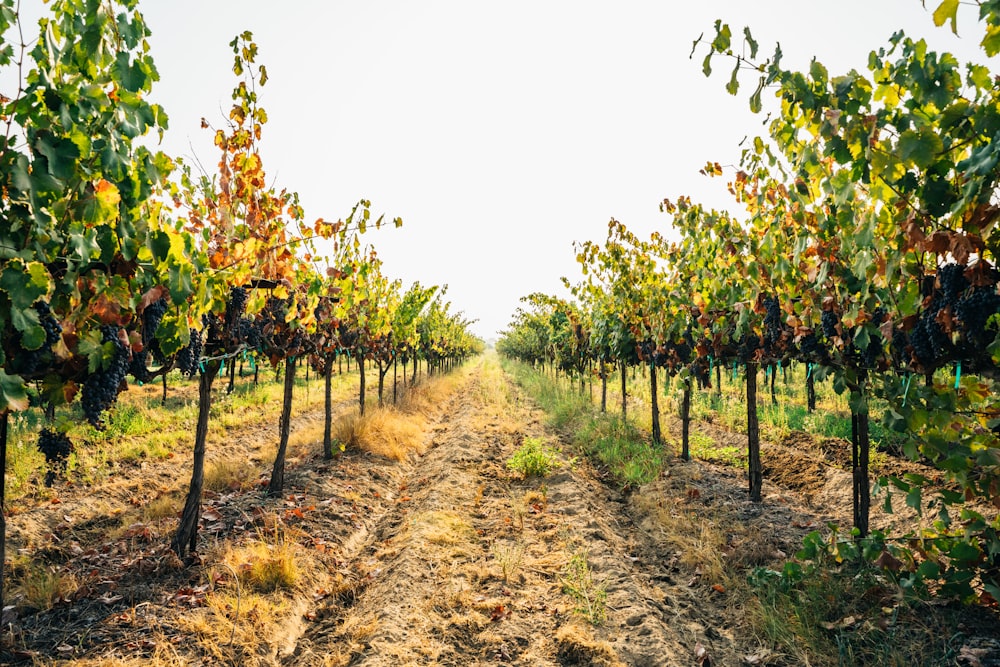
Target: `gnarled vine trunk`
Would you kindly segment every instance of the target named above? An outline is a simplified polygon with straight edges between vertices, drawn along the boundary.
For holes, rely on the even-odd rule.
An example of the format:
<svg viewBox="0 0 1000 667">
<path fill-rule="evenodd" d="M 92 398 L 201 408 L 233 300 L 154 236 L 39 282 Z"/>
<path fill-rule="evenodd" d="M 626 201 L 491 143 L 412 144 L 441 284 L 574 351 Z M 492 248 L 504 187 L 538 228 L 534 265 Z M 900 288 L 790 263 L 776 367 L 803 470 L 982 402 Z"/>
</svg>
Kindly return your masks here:
<svg viewBox="0 0 1000 667">
<path fill-rule="evenodd" d="M 360 415 L 365 416 L 366 388 L 366 384 L 365 367 L 363 355 L 359 353 L 358 361 L 359 375 L 359 397 Z"/>
<path fill-rule="evenodd" d="M 658 401 L 657 378 L 655 363 L 651 363 L 649 376 L 650 380 L 651 403 L 652 439 L 654 445 L 659 446 L 662 442 L 661 426 L 660 425 Z"/>
<path fill-rule="evenodd" d="M 171 543 L 172 550 L 181 558 L 196 550 L 197 542 L 197 529 L 200 516 L 200 505 L 204 482 L 204 472 L 205 454 L 211 403 L 211 388 L 220 368 L 220 361 L 214 360 L 203 363 L 199 377 L 198 416 L 196 428 L 192 474 L 188 493 L 182 513 L 178 529 Z"/>
<path fill-rule="evenodd" d="M 690 461 L 689 439 L 690 427 L 690 417 L 691 395 L 692 390 L 689 376 L 684 382 L 681 409 L 682 437 L 682 449 L 681 456 L 683 460 Z"/>
<path fill-rule="evenodd" d="M 334 455 L 332 443 L 332 386 L 333 360 L 328 354 L 325 359 L 324 376 L 324 431 L 323 450 L 325 459 L 332 459 Z"/>
<path fill-rule="evenodd" d="M 757 374 L 758 366 L 756 362 L 747 362 L 746 367 L 747 432 L 748 440 L 748 457 L 749 493 L 751 501 L 760 503 L 762 491 L 762 469 L 760 455 L 759 423 L 757 411 Z"/>
<path fill-rule="evenodd" d="M 6 548 L 5 550 L 6 540 L 5 486 L 7 451 L 9 412 L 5 409 L 0 415 L 0 614 L 4 607 L 5 595 L 3 566 L 5 562 Z"/>
<path fill-rule="evenodd" d="M 869 420 L 866 395 L 863 386 L 852 390 L 852 407 L 852 470 L 853 504 L 854 526 L 859 530 L 859 537 L 867 537 L 869 530 L 870 506 L 869 461 L 869 447 L 870 443 Z"/>
<path fill-rule="evenodd" d="M 623 421 L 627 420 L 627 391 L 626 387 L 627 379 L 627 366 L 624 360 L 621 364 L 621 395 L 622 417 Z"/>
<path fill-rule="evenodd" d="M 286 453 L 290 430 L 291 413 L 296 367 L 296 357 L 289 357 L 285 362 L 285 368 L 283 392 L 283 401 L 279 424 L 279 444 L 268 488 L 268 496 L 277 497 L 283 493 L 283 485 Z"/>
</svg>

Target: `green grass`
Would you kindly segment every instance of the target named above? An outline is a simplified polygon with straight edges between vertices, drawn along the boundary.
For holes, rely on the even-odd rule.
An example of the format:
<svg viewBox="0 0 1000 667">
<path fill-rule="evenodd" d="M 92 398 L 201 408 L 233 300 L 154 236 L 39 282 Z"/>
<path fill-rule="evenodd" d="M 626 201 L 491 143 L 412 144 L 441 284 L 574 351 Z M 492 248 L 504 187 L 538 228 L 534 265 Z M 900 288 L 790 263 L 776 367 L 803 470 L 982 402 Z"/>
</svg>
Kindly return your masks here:
<svg viewBox="0 0 1000 667">
<path fill-rule="evenodd" d="M 526 437 L 521 445 L 507 461 L 506 464 L 509 469 L 519 473 L 524 477 L 544 477 L 550 474 L 553 470 L 561 465 L 558 456 L 558 450 L 547 445 L 542 438 Z"/>
<path fill-rule="evenodd" d="M 623 421 L 616 413 L 599 413 L 591 401 L 589 392 L 579 393 L 579 383 L 553 379 L 548 375 L 536 372 L 528 366 L 503 360 L 502 364 L 515 380 L 547 413 L 549 424 L 573 440 L 579 450 L 605 467 L 618 485 L 625 488 L 639 486 L 657 478 L 664 467 L 668 452 L 663 448 L 652 445 L 633 421 Z"/>
</svg>

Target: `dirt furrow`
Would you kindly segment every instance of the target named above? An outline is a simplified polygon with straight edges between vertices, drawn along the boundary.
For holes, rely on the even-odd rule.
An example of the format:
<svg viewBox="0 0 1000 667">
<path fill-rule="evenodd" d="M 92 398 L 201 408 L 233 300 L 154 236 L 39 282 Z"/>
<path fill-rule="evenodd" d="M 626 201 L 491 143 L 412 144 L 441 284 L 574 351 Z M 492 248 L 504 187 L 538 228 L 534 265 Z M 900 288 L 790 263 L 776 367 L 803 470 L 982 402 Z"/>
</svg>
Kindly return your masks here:
<svg viewBox="0 0 1000 667">
<path fill-rule="evenodd" d="M 515 664 L 520 665 L 658 665 L 689 662 L 706 629 L 701 623 L 683 621 L 684 605 L 663 589 L 672 579 L 669 560 L 659 558 L 644 535 L 628 519 L 621 496 L 598 481 L 588 467 L 563 456 L 562 467 L 549 477 L 522 479 L 503 464 L 527 437 L 542 438 L 556 447 L 559 442 L 539 425 L 540 417 L 503 378 L 505 400 L 490 399 L 497 378 L 484 378 L 480 368 L 453 399 L 433 437 L 433 447 L 402 474 L 395 505 L 371 526 L 363 546 L 343 550 L 353 574 L 351 586 L 333 596 L 306 630 L 288 664 L 417 665 Z"/>
</svg>

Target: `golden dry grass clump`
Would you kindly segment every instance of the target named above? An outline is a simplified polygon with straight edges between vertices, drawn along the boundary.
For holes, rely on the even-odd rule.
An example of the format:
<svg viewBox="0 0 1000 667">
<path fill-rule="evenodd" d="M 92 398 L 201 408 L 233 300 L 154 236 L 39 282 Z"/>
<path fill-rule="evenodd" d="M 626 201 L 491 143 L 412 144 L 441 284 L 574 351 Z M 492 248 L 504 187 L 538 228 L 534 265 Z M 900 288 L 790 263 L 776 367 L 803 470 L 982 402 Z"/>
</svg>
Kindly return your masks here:
<svg viewBox="0 0 1000 667">
<path fill-rule="evenodd" d="M 333 437 L 348 448 L 357 449 L 398 461 L 406 460 L 413 454 L 423 454 L 428 446 L 427 431 L 441 406 L 454 392 L 461 380 L 456 374 L 426 378 L 418 385 L 407 388 L 401 399 L 395 406 L 369 407 L 364 416 L 353 414 L 341 418 L 335 425 Z"/>
</svg>

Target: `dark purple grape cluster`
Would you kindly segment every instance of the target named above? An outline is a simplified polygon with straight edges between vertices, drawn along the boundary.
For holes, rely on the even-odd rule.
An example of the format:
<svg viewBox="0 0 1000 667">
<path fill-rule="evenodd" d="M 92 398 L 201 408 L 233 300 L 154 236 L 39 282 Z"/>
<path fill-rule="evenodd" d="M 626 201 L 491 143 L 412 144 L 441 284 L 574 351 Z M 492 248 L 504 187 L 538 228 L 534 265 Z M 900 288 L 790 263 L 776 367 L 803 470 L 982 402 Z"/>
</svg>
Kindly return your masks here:
<svg viewBox="0 0 1000 667">
<path fill-rule="evenodd" d="M 975 287 L 971 292 L 959 299 L 955 305 L 954 313 L 961 322 L 965 333 L 973 344 L 982 345 L 988 344 L 986 333 L 989 318 L 1000 311 L 1000 297 L 993 286 Z"/>
<path fill-rule="evenodd" d="M 22 349 L 18 351 L 16 369 L 21 373 L 28 375 L 33 375 L 46 370 L 52 359 L 51 353 L 52 347 L 61 339 L 62 327 L 52 314 L 48 303 L 41 301 L 36 301 L 32 306 L 38 315 L 39 322 L 45 332 L 45 340 L 41 346 L 33 350 Z M 17 342 L 20 347 L 21 338 L 18 334 Z"/>
<path fill-rule="evenodd" d="M 821 323 L 823 334 L 829 341 L 838 335 L 837 329 L 840 319 L 837 313 L 832 309 L 823 310 L 821 316 Z"/>
<path fill-rule="evenodd" d="M 50 465 L 60 464 L 64 465 L 67 458 L 72 453 L 73 447 L 72 443 L 68 436 L 64 433 L 45 428 L 40 431 L 37 443 L 38 450 L 45 456 L 46 462 Z"/>
<path fill-rule="evenodd" d="M 103 428 L 102 413 L 111 407 L 123 388 L 130 363 L 130 354 L 129 349 L 119 336 L 120 328 L 113 325 L 103 325 L 100 330 L 102 335 L 102 343 L 106 345 L 110 343 L 113 348 L 110 360 L 105 359 L 95 372 L 88 375 L 84 381 L 81 398 L 81 405 L 85 417 L 96 428 Z"/>
<path fill-rule="evenodd" d="M 255 318 L 241 318 L 239 325 L 239 339 L 243 341 L 247 347 L 253 350 L 261 350 L 264 344 L 263 329 L 264 324 L 262 320 Z"/>
<path fill-rule="evenodd" d="M 945 304 L 954 304 L 962 292 L 969 287 L 969 283 L 964 274 L 966 270 L 965 264 L 949 263 L 938 268 L 936 284 L 937 288 L 936 293 L 941 296 Z"/>
<path fill-rule="evenodd" d="M 133 352 L 129 366 L 129 372 L 139 383 L 148 383 L 153 377 L 148 368 L 147 364 L 150 354 L 158 364 L 165 363 L 165 358 L 161 351 L 155 335 L 161 321 L 169 306 L 169 301 L 164 297 L 144 307 L 141 317 L 141 338 L 143 349 L 139 352 Z"/>
<path fill-rule="evenodd" d="M 246 311 L 246 307 L 248 300 L 248 292 L 246 288 L 242 287 L 232 287 L 230 291 L 230 297 L 227 303 L 224 318 L 224 323 L 225 331 L 233 335 L 238 335 L 240 322 Z"/>
<path fill-rule="evenodd" d="M 73 444 L 65 433 L 45 428 L 40 431 L 37 443 L 38 450 L 45 456 L 48 469 L 45 476 L 45 486 L 50 487 L 54 481 L 57 473 L 65 471 L 67 460 L 73 449 Z"/>
<path fill-rule="evenodd" d="M 176 361 L 177 367 L 185 377 L 191 378 L 198 374 L 203 348 L 202 334 L 197 330 L 192 328 L 189 332 L 190 338 L 189 344 L 185 347 L 177 354 Z"/>
<path fill-rule="evenodd" d="M 155 335 L 158 328 L 169 306 L 170 301 L 166 298 L 162 298 L 147 306 L 143 311 L 142 316 L 142 341 L 144 349 L 151 353 L 158 364 L 163 364 L 166 360 L 160 349 L 159 344 Z"/>
<path fill-rule="evenodd" d="M 763 322 L 764 326 L 764 332 L 763 336 L 765 348 L 772 349 L 781 339 L 782 333 L 782 324 L 781 311 L 778 299 L 773 296 L 768 296 L 763 299 L 765 311 Z"/>
</svg>

